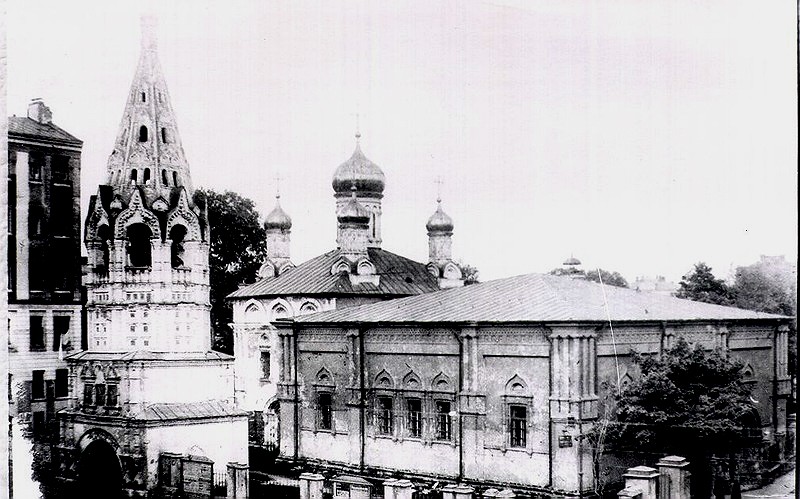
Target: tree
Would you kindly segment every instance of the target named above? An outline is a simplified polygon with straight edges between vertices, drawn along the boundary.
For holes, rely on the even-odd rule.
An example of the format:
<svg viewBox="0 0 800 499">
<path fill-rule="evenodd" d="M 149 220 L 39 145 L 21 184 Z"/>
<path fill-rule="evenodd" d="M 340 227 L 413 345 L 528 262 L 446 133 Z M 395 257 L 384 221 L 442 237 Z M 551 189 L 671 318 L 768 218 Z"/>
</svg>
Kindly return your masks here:
<svg viewBox="0 0 800 499">
<path fill-rule="evenodd" d="M 607 429 L 606 440 L 614 449 L 631 449 L 656 456 L 674 454 L 687 457 L 693 466 L 692 470 L 694 497 L 709 497 L 711 480 L 710 458 L 715 457 L 729 457 L 731 478 L 735 476 L 733 456 L 747 444 L 754 433 L 760 440 L 759 419 L 751 400 L 750 385 L 744 382 L 742 363 L 727 357 L 720 351 L 707 352 L 699 345 L 692 346 L 680 337 L 674 347 L 665 351 L 661 357 L 634 354 L 634 362 L 641 371 L 641 376 L 623 388 L 614 397 L 616 410 Z M 752 432 L 744 431 L 752 427 Z"/>
<path fill-rule="evenodd" d="M 212 190 L 199 189 L 195 192 L 194 199 L 196 204 L 207 209 L 210 231 L 210 251 L 209 258 L 210 280 L 211 323 L 214 334 L 214 348 L 225 353 L 232 353 L 233 344 L 230 326 L 233 317 L 231 305 L 225 301 L 225 297 L 243 284 L 249 284 L 256 280 L 258 270 L 263 262 L 266 251 L 266 232 L 261 224 L 253 201 L 230 191 L 219 193 Z"/>
<path fill-rule="evenodd" d="M 479 283 L 479 270 L 475 267 L 465 263 L 459 262 L 458 264 L 461 270 L 464 281 L 464 285 L 469 285 Z"/>
<path fill-rule="evenodd" d="M 601 282 L 601 277 L 603 285 L 609 285 L 619 287 L 628 288 L 628 281 L 618 272 L 612 272 L 602 269 L 594 269 L 586 271 L 586 280 L 597 282 Z"/>
<path fill-rule="evenodd" d="M 703 262 L 698 262 L 689 274 L 683 276 L 675 297 L 708 303 L 723 305 L 733 305 L 734 301 L 732 291 L 724 281 L 716 278 L 713 274 L 712 268 Z"/>
</svg>

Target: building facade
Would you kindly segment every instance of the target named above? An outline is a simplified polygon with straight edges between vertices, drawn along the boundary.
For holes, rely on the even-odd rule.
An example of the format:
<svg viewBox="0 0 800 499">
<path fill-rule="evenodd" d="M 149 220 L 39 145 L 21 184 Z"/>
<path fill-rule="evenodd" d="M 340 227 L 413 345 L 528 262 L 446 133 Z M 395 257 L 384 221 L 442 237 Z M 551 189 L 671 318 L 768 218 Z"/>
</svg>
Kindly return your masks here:
<svg viewBox="0 0 800 499">
<path fill-rule="evenodd" d="M 251 414 L 251 444 L 276 449 L 280 433 L 276 383 L 279 363 L 275 352 L 279 351 L 279 339 L 270 323 L 277 319 L 349 307 L 435 291 L 443 288 L 463 286 L 462 272 L 452 258 L 453 221 L 442 209 L 440 199 L 436 210 L 426 224 L 429 240 L 429 261 L 426 265 L 382 249 L 382 201 L 386 178 L 381 168 L 367 158 L 361 150 L 360 135 L 356 134 L 356 147 L 350 158 L 336 168 L 332 182 L 336 207 L 337 231 L 337 248 L 296 266 L 290 260 L 291 220 L 278 203 L 265 220 L 267 254 L 258 281 L 229 295 L 233 308 L 237 403 Z"/>
<path fill-rule="evenodd" d="M 31 418 L 34 436 L 44 436 L 58 409 L 66 407 L 68 400 L 68 367 L 63 357 L 65 353 L 82 348 L 81 242 L 80 231 L 80 175 L 82 142 L 53 123 L 51 111 L 40 98 L 30 102 L 26 117 L 11 116 L 8 120 L 8 278 L 9 386 L 12 392 L 12 410 L 25 419 Z"/>
<path fill-rule="evenodd" d="M 744 362 L 758 414 L 752 418 L 754 428 L 762 430 L 764 441 L 783 456 L 794 440 L 787 425 L 786 405 L 790 390 L 787 369 L 787 343 L 789 318 L 610 287 L 570 277 L 532 274 L 385 302 L 276 321 L 279 338 L 281 431 L 280 457 L 302 465 L 361 474 L 366 477 L 395 476 L 447 483 L 465 483 L 480 487 L 509 486 L 521 492 L 573 497 L 593 491 L 596 479 L 592 450 L 585 437 L 602 413 L 610 387 L 628 383 L 637 375 L 631 357 L 632 350 L 658 355 L 681 337 L 710 349 L 719 348 Z"/>
<path fill-rule="evenodd" d="M 87 349 L 68 356 L 70 407 L 59 412 L 60 438 L 56 459 L 61 479 L 86 493 L 109 496 L 121 489 L 138 496 L 159 485 L 166 472 L 158 469 L 165 456 L 173 460 L 191 457 L 223 471 L 228 463 L 247 464 L 247 416 L 234 408 L 233 358 L 210 350 L 208 244 L 210 228 L 202 198 L 195 201 L 188 162 L 185 157 L 165 81 L 158 60 L 154 19 L 143 18 L 141 53 L 115 143 L 108 161 L 106 181 L 91 198 L 85 224 L 84 240 L 88 254 L 87 287 Z"/>
</svg>

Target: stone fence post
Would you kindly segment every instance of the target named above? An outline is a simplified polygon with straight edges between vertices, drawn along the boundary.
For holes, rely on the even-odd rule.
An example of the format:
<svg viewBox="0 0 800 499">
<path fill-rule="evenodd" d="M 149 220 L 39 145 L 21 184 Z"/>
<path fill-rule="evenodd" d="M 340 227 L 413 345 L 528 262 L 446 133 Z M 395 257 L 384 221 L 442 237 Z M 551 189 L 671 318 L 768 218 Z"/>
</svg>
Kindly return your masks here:
<svg viewBox="0 0 800 499">
<path fill-rule="evenodd" d="M 227 499 L 247 499 L 249 496 L 249 466 L 245 464 L 230 462 L 227 465 Z"/>
<path fill-rule="evenodd" d="M 678 456 L 666 456 L 657 463 L 658 469 L 660 473 L 659 482 L 659 498 L 690 499 L 690 473 L 688 468 L 689 463 L 685 458 Z"/>
<path fill-rule="evenodd" d="M 641 493 L 641 499 L 658 499 L 658 492 L 657 485 L 659 474 L 657 470 L 653 468 L 645 466 L 637 466 L 628 469 L 624 476 L 626 489 L 638 489 Z"/>
<path fill-rule="evenodd" d="M 413 485 L 409 480 L 401 479 L 389 479 L 383 482 L 384 488 L 384 499 L 412 499 L 413 489 Z"/>
<path fill-rule="evenodd" d="M 302 473 L 299 478 L 300 484 L 300 499 L 322 499 L 324 478 L 322 475 L 313 473 Z"/>
<path fill-rule="evenodd" d="M 442 499 L 473 499 L 474 488 L 470 487 L 461 485 L 446 485 L 442 490 Z"/>
</svg>

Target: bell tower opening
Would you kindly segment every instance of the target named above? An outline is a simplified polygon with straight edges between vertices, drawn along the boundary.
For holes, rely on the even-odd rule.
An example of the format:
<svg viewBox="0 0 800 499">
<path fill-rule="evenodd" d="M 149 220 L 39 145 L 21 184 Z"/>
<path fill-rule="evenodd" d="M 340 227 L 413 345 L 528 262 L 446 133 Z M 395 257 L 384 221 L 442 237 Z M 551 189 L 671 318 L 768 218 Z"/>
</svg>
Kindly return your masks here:
<svg viewBox="0 0 800 499">
<path fill-rule="evenodd" d="M 147 142 L 148 140 L 148 130 L 146 126 L 142 125 L 139 130 L 139 142 Z"/>
<path fill-rule="evenodd" d="M 184 262 L 183 258 L 184 254 L 184 248 L 183 243 L 188 230 L 182 225 L 176 225 L 171 228 L 169 236 L 171 241 L 171 267 L 176 268 L 184 266 Z"/>
<path fill-rule="evenodd" d="M 142 223 L 131 224 L 127 229 L 127 249 L 129 265 L 133 267 L 150 267 L 152 263 L 151 256 L 151 244 L 150 240 L 152 235 L 150 228 L 146 225 Z"/>
</svg>

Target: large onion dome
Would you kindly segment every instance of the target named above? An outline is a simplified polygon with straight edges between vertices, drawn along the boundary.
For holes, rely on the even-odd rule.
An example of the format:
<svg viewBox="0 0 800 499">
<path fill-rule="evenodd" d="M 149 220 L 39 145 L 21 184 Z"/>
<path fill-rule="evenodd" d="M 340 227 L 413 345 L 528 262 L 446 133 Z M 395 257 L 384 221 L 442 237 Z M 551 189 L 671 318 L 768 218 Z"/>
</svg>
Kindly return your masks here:
<svg viewBox="0 0 800 499">
<path fill-rule="evenodd" d="M 332 184 L 335 193 L 340 194 L 346 193 L 350 190 L 352 185 L 355 185 L 357 192 L 362 193 L 382 194 L 385 186 L 385 176 L 381 169 L 364 155 L 360 148 L 360 144 L 357 142 L 355 150 L 349 159 L 337 167 L 333 177 Z"/>
<path fill-rule="evenodd" d="M 279 201 L 280 196 L 276 196 L 276 206 L 266 217 L 264 225 L 265 229 L 276 229 L 287 230 L 291 229 L 292 225 L 291 219 L 281 207 Z"/>
<path fill-rule="evenodd" d="M 430 232 L 452 232 L 454 227 L 452 219 L 441 209 L 441 200 L 437 200 L 438 205 L 436 210 L 426 223 L 426 229 Z"/>
</svg>

